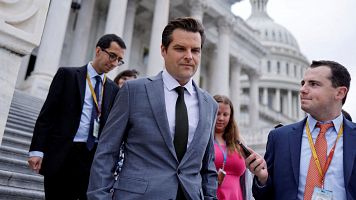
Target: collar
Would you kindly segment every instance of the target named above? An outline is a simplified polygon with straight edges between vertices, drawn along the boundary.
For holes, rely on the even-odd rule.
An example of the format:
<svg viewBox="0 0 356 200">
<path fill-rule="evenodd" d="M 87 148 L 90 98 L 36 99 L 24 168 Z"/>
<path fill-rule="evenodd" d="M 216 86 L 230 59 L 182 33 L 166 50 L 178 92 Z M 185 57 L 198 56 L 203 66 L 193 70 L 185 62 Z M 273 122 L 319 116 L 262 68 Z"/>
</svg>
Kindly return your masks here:
<svg viewBox="0 0 356 200">
<path fill-rule="evenodd" d="M 101 74 L 101 75 L 97 73 L 93 66 L 92 67 L 92 63 L 90 61 L 87 66 L 87 72 L 89 75 L 90 79 L 91 79 L 98 75 L 101 77 L 102 82 L 103 84 L 105 73 Z"/>
<path fill-rule="evenodd" d="M 181 86 L 178 81 L 169 74 L 165 68 L 162 73 L 162 77 L 165 87 L 170 91 L 174 90 L 176 87 Z M 192 95 L 194 90 L 192 81 L 192 77 L 183 87 L 187 90 L 189 95 Z"/>
<path fill-rule="evenodd" d="M 334 126 L 334 131 L 335 129 L 336 134 L 338 134 L 338 130 L 339 131 L 343 121 L 343 116 L 341 113 L 339 116 L 332 120 L 328 121 L 320 121 L 321 124 L 329 123 L 332 122 Z M 307 114 L 308 118 L 307 118 L 309 125 L 309 129 L 310 129 L 312 133 L 316 127 L 316 123 L 319 122 L 309 114 Z"/>
</svg>

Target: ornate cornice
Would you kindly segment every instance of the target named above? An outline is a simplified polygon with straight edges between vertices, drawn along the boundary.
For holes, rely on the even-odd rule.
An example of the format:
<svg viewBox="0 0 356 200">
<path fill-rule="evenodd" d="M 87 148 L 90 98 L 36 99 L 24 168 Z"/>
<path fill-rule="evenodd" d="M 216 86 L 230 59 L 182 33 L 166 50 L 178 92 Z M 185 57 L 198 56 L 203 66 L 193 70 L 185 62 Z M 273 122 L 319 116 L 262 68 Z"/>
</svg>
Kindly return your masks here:
<svg viewBox="0 0 356 200">
<path fill-rule="evenodd" d="M 31 52 L 33 48 L 39 45 L 41 38 L 44 26 L 50 0 L 0 0 L 0 46 L 13 52 L 20 54 L 27 54 Z"/>
<path fill-rule="evenodd" d="M 207 0 L 186 0 L 187 4 L 190 8 L 192 10 L 199 10 L 204 11 L 208 9 L 208 4 Z"/>
<path fill-rule="evenodd" d="M 218 30 L 220 34 L 224 33 L 226 34 L 230 34 L 231 30 L 232 32 L 232 27 L 234 22 L 234 18 L 229 16 L 227 17 L 222 16 L 224 17 L 219 17 L 217 20 L 217 24 Z"/>
</svg>

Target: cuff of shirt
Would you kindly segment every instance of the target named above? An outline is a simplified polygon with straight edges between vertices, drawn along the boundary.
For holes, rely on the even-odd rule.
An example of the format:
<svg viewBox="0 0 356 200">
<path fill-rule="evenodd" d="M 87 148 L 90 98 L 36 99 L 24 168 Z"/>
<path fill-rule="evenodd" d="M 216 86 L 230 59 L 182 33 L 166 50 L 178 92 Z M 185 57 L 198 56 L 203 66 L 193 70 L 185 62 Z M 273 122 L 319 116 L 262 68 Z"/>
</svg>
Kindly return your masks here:
<svg viewBox="0 0 356 200">
<path fill-rule="evenodd" d="M 254 179 L 255 184 L 258 188 L 262 188 L 266 187 L 267 184 L 262 185 L 258 180 L 257 175 Z"/>
<path fill-rule="evenodd" d="M 29 152 L 29 157 L 35 157 L 35 156 L 43 158 L 44 153 L 39 151 L 33 151 Z"/>
</svg>

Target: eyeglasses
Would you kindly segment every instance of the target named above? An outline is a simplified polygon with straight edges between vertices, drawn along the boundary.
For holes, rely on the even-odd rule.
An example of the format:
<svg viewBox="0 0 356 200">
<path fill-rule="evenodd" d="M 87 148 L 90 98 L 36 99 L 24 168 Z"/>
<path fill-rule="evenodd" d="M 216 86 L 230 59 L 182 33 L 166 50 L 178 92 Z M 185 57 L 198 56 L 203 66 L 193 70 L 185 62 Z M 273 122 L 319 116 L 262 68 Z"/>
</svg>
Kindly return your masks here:
<svg viewBox="0 0 356 200">
<path fill-rule="evenodd" d="M 118 62 L 117 66 L 120 66 L 124 64 L 124 61 L 116 55 L 113 53 L 111 53 L 107 51 L 104 49 L 100 48 L 103 52 L 107 53 L 109 57 L 109 60 L 112 62 L 117 60 Z"/>
</svg>

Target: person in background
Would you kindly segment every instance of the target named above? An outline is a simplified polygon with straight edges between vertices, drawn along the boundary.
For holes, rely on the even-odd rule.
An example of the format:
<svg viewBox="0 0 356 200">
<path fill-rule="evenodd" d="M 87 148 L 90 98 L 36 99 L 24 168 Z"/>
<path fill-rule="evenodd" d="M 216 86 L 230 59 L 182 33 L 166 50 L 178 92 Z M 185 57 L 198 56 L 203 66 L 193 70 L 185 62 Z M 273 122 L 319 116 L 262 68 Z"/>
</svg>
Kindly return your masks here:
<svg viewBox="0 0 356 200">
<path fill-rule="evenodd" d="M 218 185 L 217 196 L 219 200 L 246 200 L 246 195 L 245 174 L 246 170 L 245 161 L 240 147 L 236 141 L 241 141 L 241 137 L 235 120 L 234 119 L 234 109 L 232 103 L 228 97 L 221 95 L 215 95 L 214 98 L 219 105 L 215 127 L 214 141 L 215 157 L 215 165 L 218 172 Z"/>
<path fill-rule="evenodd" d="M 136 79 L 139 74 L 139 72 L 137 70 L 133 69 L 129 69 L 125 70 L 121 72 L 115 77 L 114 81 L 119 87 L 120 88 L 122 87 L 125 82 L 125 81 L 129 80 Z"/>
<path fill-rule="evenodd" d="M 265 158 L 268 168 L 266 170 L 264 160 L 254 152 L 246 160 L 247 167 L 255 174 L 253 193 L 256 200 L 266 200 L 270 199 L 279 200 L 297 199 L 302 200 L 314 200 L 318 199 L 329 200 L 356 200 L 356 156 L 355 152 L 356 140 L 356 124 L 346 119 L 342 112 L 342 107 L 346 100 L 350 85 L 351 78 L 347 69 L 336 61 L 313 61 L 310 67 L 306 69 L 300 88 L 301 108 L 307 113 L 307 117 L 301 121 L 272 130 L 268 137 Z"/>
<path fill-rule="evenodd" d="M 45 196 L 47 200 L 57 199 L 74 200 L 78 199 L 83 200 L 87 199 L 86 194 L 89 178 L 89 174 L 95 151 L 97 146 L 97 142 L 110 111 L 116 95 L 119 89 L 116 84 L 107 77 L 106 73 L 123 64 L 124 51 L 126 47 L 124 41 L 119 37 L 113 34 L 108 34 L 101 37 L 96 45 L 94 60 L 81 67 L 60 67 L 54 77 L 50 87 L 48 95 L 36 122 L 30 149 L 28 161 L 30 168 L 43 175 L 44 175 L 44 184 Z"/>
<path fill-rule="evenodd" d="M 114 105 L 100 139 L 91 170 L 88 191 L 88 199 L 92 200 L 105 199 L 125 200 L 132 199 L 142 199 L 147 200 L 165 199 L 185 200 L 195 199 L 216 200 L 217 175 L 214 163 L 214 152 L 213 137 L 215 120 L 218 106 L 215 100 L 205 91 L 199 88 L 192 79 L 200 63 L 201 54 L 205 38 L 204 29 L 200 21 L 190 17 L 184 17 L 171 20 L 164 29 L 162 35 L 161 54 L 164 59 L 164 69 L 155 76 L 128 81 L 123 85 L 118 94 Z M 116 167 L 120 146 L 125 140 L 125 162 L 116 182 L 111 171 Z"/>
</svg>

